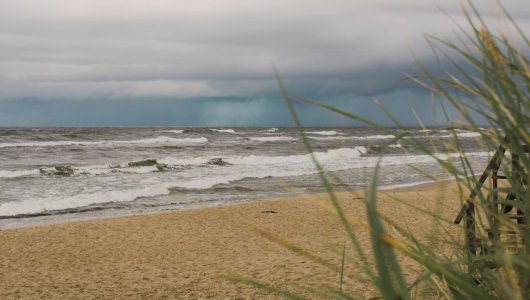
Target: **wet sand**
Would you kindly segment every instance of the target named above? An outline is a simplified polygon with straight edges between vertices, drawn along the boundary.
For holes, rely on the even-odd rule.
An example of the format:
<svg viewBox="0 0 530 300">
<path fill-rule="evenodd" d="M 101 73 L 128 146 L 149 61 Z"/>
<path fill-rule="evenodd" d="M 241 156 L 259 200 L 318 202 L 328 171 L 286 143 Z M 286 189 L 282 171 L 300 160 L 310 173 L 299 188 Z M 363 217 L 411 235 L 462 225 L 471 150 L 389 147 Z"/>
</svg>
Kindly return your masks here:
<svg viewBox="0 0 530 300">
<path fill-rule="evenodd" d="M 339 289 L 342 251 L 346 244 L 345 280 L 342 287 L 346 293 L 367 297 L 377 297 L 370 279 L 359 269 L 358 256 L 347 241 L 345 232 L 329 200 L 326 195 L 302 195 L 292 198 L 180 211 L 5 230 L 0 231 L 0 299 L 195 299 L 199 298 L 234 299 L 279 298 L 269 291 L 227 279 L 231 277 L 248 278 L 296 294 L 311 298 L 325 298 L 326 291 Z M 454 183 L 438 184 L 380 192 L 378 203 L 380 213 L 425 243 L 431 235 L 445 241 L 451 235 L 458 238 L 460 232 L 457 226 L 444 224 L 444 229 L 428 215 L 397 201 L 393 197 L 435 212 L 449 220 L 453 220 L 461 206 Z M 362 194 L 343 193 L 338 195 L 363 248 L 370 254 L 371 245 Z M 407 281 L 413 281 L 422 269 L 409 258 L 399 255 Z M 450 246 L 442 242 L 438 250 L 450 253 Z M 399 237 L 399 233 L 388 226 L 388 232 Z"/>
</svg>

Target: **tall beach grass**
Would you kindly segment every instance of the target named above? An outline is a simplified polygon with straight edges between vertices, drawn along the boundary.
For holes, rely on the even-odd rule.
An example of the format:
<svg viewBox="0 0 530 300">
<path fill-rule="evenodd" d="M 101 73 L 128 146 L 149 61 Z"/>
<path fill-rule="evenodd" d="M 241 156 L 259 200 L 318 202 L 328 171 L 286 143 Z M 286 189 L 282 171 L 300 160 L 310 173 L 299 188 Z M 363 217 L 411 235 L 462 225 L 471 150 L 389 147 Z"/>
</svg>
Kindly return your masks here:
<svg viewBox="0 0 530 300">
<path fill-rule="evenodd" d="M 303 142 L 312 159 L 331 202 L 346 233 L 348 246 L 355 250 L 357 262 L 375 286 L 382 299 L 415 299 L 413 289 L 420 285 L 431 292 L 430 297 L 452 299 L 530 299 L 530 227 L 514 222 L 497 208 L 510 205 L 522 215 L 530 215 L 530 194 L 525 183 L 529 182 L 530 158 L 525 153 L 530 142 L 530 76 L 529 62 L 530 43 L 526 35 L 506 10 L 498 5 L 516 34 L 512 36 L 494 32 L 483 19 L 478 9 L 471 1 L 464 10 L 469 28 L 462 28 L 457 43 L 428 36 L 427 41 L 440 61 L 455 72 L 436 75 L 418 61 L 420 75 L 409 77 L 432 92 L 434 98 L 440 101 L 441 112 L 447 124 L 454 124 L 449 108 L 458 112 L 461 123 L 467 130 L 477 133 L 484 148 L 491 153 L 500 146 L 512 155 L 498 166 L 500 172 L 506 176 L 506 184 L 497 187 L 487 182 L 478 190 L 479 179 L 473 175 L 484 170 L 474 169 L 458 137 L 456 128 L 451 127 L 452 139 L 445 142 L 444 149 L 458 154 L 458 158 L 449 160 L 441 158 L 437 149 L 416 139 L 401 129 L 400 121 L 383 107 L 380 107 L 394 123 L 395 128 L 384 127 L 360 115 L 331 106 L 321 101 L 290 95 L 278 72 L 276 76 L 283 96 L 299 131 Z M 376 166 L 371 183 L 366 189 L 364 200 L 373 252 L 368 253 L 360 245 L 350 220 L 342 208 L 333 190 L 330 176 L 312 153 L 313 149 L 292 101 L 309 103 L 393 135 L 396 142 L 405 144 L 433 157 L 458 186 L 461 204 L 473 210 L 473 220 L 473 232 L 468 232 L 469 227 L 460 226 L 461 238 L 454 243 L 453 257 L 437 251 L 435 242 L 423 244 L 377 212 L 378 168 Z M 404 255 L 421 265 L 424 271 L 412 282 L 406 280 L 398 257 Z M 353 299 L 357 296 L 345 294 L 342 289 L 344 265 L 352 262 L 344 256 L 344 249 L 337 249 L 342 257 L 342 266 L 336 271 L 340 273 L 340 289 L 326 294 L 330 298 Z M 288 298 L 300 297 L 252 280 L 231 276 L 232 280 L 261 287 Z M 518 247 L 508 244 L 499 234 L 508 228 L 521 243 Z M 481 241 L 483 251 L 476 255 L 471 250 L 475 245 L 467 237 L 474 235 Z M 431 217 L 442 226 L 453 226 L 452 221 L 434 213 Z M 496 203 L 491 203 L 492 195 L 513 195 Z M 517 164 L 510 162 L 513 157 L 517 158 Z M 390 225 L 395 229 L 391 234 L 388 229 Z M 430 213 L 417 208 L 418 213 Z M 473 191 L 476 196 L 468 198 Z"/>
</svg>

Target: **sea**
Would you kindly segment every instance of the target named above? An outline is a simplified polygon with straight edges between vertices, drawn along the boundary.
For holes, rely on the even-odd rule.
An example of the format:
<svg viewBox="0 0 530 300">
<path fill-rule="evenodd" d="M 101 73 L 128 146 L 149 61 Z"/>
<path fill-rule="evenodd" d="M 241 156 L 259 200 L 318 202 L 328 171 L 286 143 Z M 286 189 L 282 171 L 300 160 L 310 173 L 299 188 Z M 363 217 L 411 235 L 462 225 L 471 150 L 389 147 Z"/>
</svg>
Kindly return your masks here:
<svg viewBox="0 0 530 300">
<path fill-rule="evenodd" d="M 325 192 L 314 164 L 296 128 L 220 127 L 202 128 L 183 127 L 99 128 L 0 128 L 0 228 L 9 228 L 184 209 L 248 202 L 304 194 Z M 368 128 L 349 127 L 327 128 L 304 128 L 314 154 L 332 180 L 334 190 L 340 191 L 361 189 L 373 182 L 376 163 L 380 165 L 377 181 L 381 189 L 416 185 L 449 178 L 433 157 L 424 154 L 404 141 L 397 142 L 394 135 Z M 446 145 L 456 134 L 478 172 L 485 165 L 491 153 L 483 148 L 478 133 L 461 130 L 407 128 L 401 130 L 425 144 L 447 154 L 440 154 L 441 159 L 454 159 L 459 156 Z"/>
</svg>

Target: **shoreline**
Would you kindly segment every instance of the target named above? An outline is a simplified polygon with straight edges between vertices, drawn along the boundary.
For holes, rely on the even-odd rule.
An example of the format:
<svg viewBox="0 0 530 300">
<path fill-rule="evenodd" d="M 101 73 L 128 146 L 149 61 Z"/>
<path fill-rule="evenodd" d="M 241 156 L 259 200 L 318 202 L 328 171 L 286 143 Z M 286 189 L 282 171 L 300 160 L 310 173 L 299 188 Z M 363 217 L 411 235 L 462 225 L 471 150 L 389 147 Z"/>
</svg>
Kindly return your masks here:
<svg viewBox="0 0 530 300">
<path fill-rule="evenodd" d="M 346 235 L 333 207 L 325 195 L 301 195 L 294 197 L 204 208 L 38 226 L 4 230 L 0 231 L 0 267 L 3 271 L 0 275 L 0 299 L 30 298 L 130 298 L 134 299 L 155 298 L 279 298 L 266 291 L 226 279 L 226 276 L 238 276 L 255 280 L 302 296 L 311 297 L 310 291 L 315 289 L 323 291 L 338 288 L 342 250 Z M 443 234 L 438 235 L 440 228 L 431 215 L 422 213 L 399 201 L 410 203 L 450 219 L 457 214 L 460 205 L 454 183 L 443 183 L 434 185 L 379 192 L 378 205 L 381 214 L 393 220 L 404 229 L 414 233 L 416 240 L 427 242 L 432 235 L 442 240 L 458 237 L 460 230 L 457 225 L 448 225 Z M 371 240 L 366 224 L 365 206 L 359 194 L 342 192 L 337 194 L 365 252 L 371 253 Z M 344 292 L 372 298 L 377 295 L 370 280 L 358 268 L 357 255 L 347 242 Z M 399 255 L 407 281 L 412 282 L 421 271 L 421 267 L 409 258 Z M 443 240 L 439 245 L 439 251 L 452 251 Z"/>
<path fill-rule="evenodd" d="M 221 203 L 213 201 L 198 203 L 190 203 L 181 207 L 141 212 L 129 212 L 109 214 L 107 216 L 104 212 L 111 212 L 113 209 L 106 210 L 94 211 L 95 215 L 89 211 L 85 212 L 76 212 L 61 214 L 52 214 L 39 216 L 17 217 L 0 219 L 0 230 L 8 230 L 31 227 L 36 227 L 60 224 L 65 224 L 79 222 L 93 221 L 109 219 L 144 215 L 171 212 L 175 212 L 208 208 L 212 207 L 238 205 L 256 202 L 261 202 L 282 200 L 294 197 L 302 196 L 321 197 L 327 197 L 327 192 L 318 192 L 314 193 L 307 193 L 291 196 L 286 196 L 238 201 L 230 203 Z M 450 182 L 457 180 L 451 178 L 437 181 L 426 181 L 411 183 L 400 184 L 384 186 L 380 186 L 377 190 L 386 192 L 412 190 L 431 187 L 441 183 Z M 360 187 L 352 191 L 356 193 L 364 193 Z M 336 193 L 347 193 L 347 191 L 336 191 Z M 8 224 L 2 224 L 8 221 L 12 221 Z"/>
</svg>

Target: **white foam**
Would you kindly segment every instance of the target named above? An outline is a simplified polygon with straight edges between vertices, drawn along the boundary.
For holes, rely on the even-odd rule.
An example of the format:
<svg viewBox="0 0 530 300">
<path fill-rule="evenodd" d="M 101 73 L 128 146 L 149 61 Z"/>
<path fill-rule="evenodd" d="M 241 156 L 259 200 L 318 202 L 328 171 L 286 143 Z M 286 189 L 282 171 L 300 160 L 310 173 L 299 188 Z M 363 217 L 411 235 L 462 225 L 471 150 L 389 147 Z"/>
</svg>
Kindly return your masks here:
<svg viewBox="0 0 530 300">
<path fill-rule="evenodd" d="M 206 189 L 222 183 L 227 183 L 245 178 L 255 178 L 297 176 L 311 174 L 313 174 L 317 172 L 312 162 L 309 154 L 303 155 L 281 156 L 251 156 L 227 158 L 224 160 L 233 165 L 225 167 L 217 173 L 210 173 L 210 176 L 189 178 L 191 180 L 176 183 L 176 186 L 191 189 Z M 330 150 L 326 152 L 316 152 L 315 155 L 320 164 L 324 166 L 327 171 L 334 171 L 362 168 L 374 168 L 380 158 L 376 157 L 362 157 L 361 154 L 366 153 L 365 147 L 358 147 L 356 148 L 343 148 Z M 436 162 L 435 158 L 429 155 L 410 155 L 408 156 L 393 156 L 383 157 L 379 165 L 383 166 L 407 165 L 421 163 L 431 163 Z M 475 153 L 468 153 L 468 157 L 489 157 L 492 153 L 484 152 L 479 152 Z M 444 160 L 459 157 L 458 152 L 453 154 L 439 155 L 437 157 Z"/>
<path fill-rule="evenodd" d="M 113 186 L 112 190 L 100 191 L 94 191 L 62 197 L 50 196 L 39 199 L 25 199 L 20 201 L 6 202 L 0 205 L 0 215 L 9 215 L 37 213 L 49 210 L 56 210 L 87 206 L 98 203 L 132 201 L 140 197 L 154 197 L 168 194 L 170 188 L 204 189 L 213 187 L 218 184 L 227 183 L 246 178 L 257 178 L 295 176 L 305 175 L 317 173 L 310 154 L 302 154 L 286 156 L 243 156 L 222 158 L 231 165 L 223 166 L 209 166 L 192 168 L 184 172 L 175 172 L 173 177 L 168 171 L 167 182 L 159 182 L 162 177 L 138 183 L 138 188 L 128 188 Z M 321 165 L 328 171 L 334 171 L 372 167 L 376 165 L 380 158 L 372 156 L 362 156 L 367 150 L 363 147 L 333 149 L 323 152 L 315 152 L 314 154 Z M 432 156 L 426 155 L 384 156 L 379 163 L 383 166 L 404 165 L 422 163 L 431 163 L 437 161 Z M 185 163 L 194 164 L 205 164 L 213 157 L 197 157 L 176 159 L 167 158 L 159 162 L 179 164 Z M 492 153 L 484 152 L 466 153 L 467 157 L 490 157 Z M 124 169 L 151 172 L 155 167 L 132 167 Z M 458 157 L 458 153 L 437 155 L 439 159 L 448 159 Z M 97 165 L 88 168 L 97 169 Z"/>
<path fill-rule="evenodd" d="M 355 150 L 361 153 L 361 154 L 365 154 L 367 153 L 367 149 L 363 146 L 357 146 L 359 147 L 355 147 L 354 150 Z"/>
<path fill-rule="evenodd" d="M 143 174 L 159 171 L 158 170 L 156 166 L 139 166 L 137 167 L 132 167 L 120 168 L 114 169 L 114 171 L 126 173 Z"/>
<path fill-rule="evenodd" d="M 155 132 L 167 133 L 171 133 L 180 134 L 184 132 L 184 130 L 160 130 Z"/>
<path fill-rule="evenodd" d="M 372 140 L 389 139 L 393 139 L 396 137 L 393 135 L 374 135 L 370 136 L 317 136 L 309 136 L 310 139 L 319 140 Z"/>
<path fill-rule="evenodd" d="M 268 136 L 266 137 L 249 137 L 248 139 L 253 141 L 264 142 L 268 142 L 287 141 L 296 141 L 297 139 L 292 137 L 282 136 Z"/>
<path fill-rule="evenodd" d="M 33 142 L 11 143 L 0 143 L 0 148 L 17 147 L 50 147 L 58 146 L 81 145 L 100 145 L 104 143 L 105 142 L 98 142 L 78 141 L 49 141 L 45 142 Z"/>
<path fill-rule="evenodd" d="M 422 135 L 410 137 L 404 137 L 409 139 L 416 138 L 452 138 L 456 137 L 452 134 L 444 134 L 440 135 Z M 460 133 L 456 133 L 456 136 L 460 138 L 474 138 L 481 137 L 481 134 L 477 132 L 463 132 L 460 129 Z M 444 131 L 443 130 L 439 133 L 446 132 L 448 131 Z"/>
<path fill-rule="evenodd" d="M 74 174 L 91 175 L 102 175 L 111 173 L 113 170 L 110 165 L 95 165 L 91 166 L 82 166 L 73 168 L 74 170 Z"/>
<path fill-rule="evenodd" d="M 428 129 L 424 129 L 422 130 L 417 131 L 420 132 L 425 133 L 432 132 L 432 130 Z"/>
<path fill-rule="evenodd" d="M 121 163 L 119 164 L 98 165 L 88 166 L 72 166 L 73 174 L 70 176 L 88 175 L 93 176 L 109 174 L 113 172 L 129 173 L 142 174 L 154 172 L 157 172 L 158 170 L 156 166 L 145 166 L 131 167 L 126 163 Z M 47 171 L 52 175 L 56 170 L 54 166 L 49 168 L 41 168 L 46 171 Z"/>
<path fill-rule="evenodd" d="M 271 128 L 269 129 L 263 130 L 260 132 L 273 133 L 277 132 L 280 130 L 277 128 Z"/>
<path fill-rule="evenodd" d="M 174 183 L 176 187 L 191 189 L 207 189 L 219 184 L 228 183 L 246 178 L 255 178 L 276 177 L 295 176 L 307 174 L 313 174 L 317 172 L 309 154 L 302 155 L 280 156 L 257 156 L 253 155 L 240 157 L 224 158 L 224 161 L 232 165 L 221 167 L 216 166 L 208 172 L 208 176 L 194 176 L 182 181 Z M 315 155 L 321 164 L 325 165 L 328 170 L 337 170 L 350 168 L 344 164 L 358 158 L 367 151 L 363 146 L 356 148 L 347 148 L 335 149 L 324 152 L 316 152 Z"/>
<path fill-rule="evenodd" d="M 305 154 L 301 155 L 279 156 L 259 156 L 253 155 L 241 157 L 226 158 L 225 161 L 232 164 L 237 165 L 293 165 L 299 163 L 303 164 L 308 163 L 311 165 L 311 159 L 309 154 Z M 366 148 L 361 146 L 362 147 L 350 148 L 342 148 L 329 150 L 326 152 L 315 152 L 314 155 L 323 164 L 334 161 L 340 161 L 346 159 L 351 159 L 360 157 L 362 154 L 366 153 Z"/>
<path fill-rule="evenodd" d="M 353 139 L 362 140 L 366 140 L 383 139 L 393 139 L 396 137 L 393 135 L 374 135 L 370 136 L 358 136 L 350 137 Z"/>
<path fill-rule="evenodd" d="M 378 190 L 390 190 L 403 188 L 412 187 L 418 186 L 426 184 L 431 184 L 440 181 L 428 180 L 427 181 L 423 181 L 408 183 L 398 184 L 388 185 L 378 186 Z"/>
<path fill-rule="evenodd" d="M 396 184 L 390 185 L 386 185 L 378 186 L 378 190 L 391 190 L 404 188 L 413 187 L 429 184 L 439 183 L 443 182 L 452 181 L 455 179 L 453 178 L 448 178 L 448 179 L 428 180 L 415 182 L 409 183 Z"/>
<path fill-rule="evenodd" d="M 89 175 L 95 176 L 109 174 L 113 172 L 132 173 L 142 174 L 159 171 L 155 165 L 151 166 L 145 166 L 131 167 L 128 162 L 122 162 L 120 163 L 114 163 L 98 165 L 78 166 L 69 166 L 73 172 L 70 176 Z M 194 157 L 177 159 L 177 158 L 166 157 L 162 159 L 157 159 L 158 164 L 165 164 L 171 166 L 180 166 L 203 165 L 209 162 L 212 158 L 204 157 Z M 54 174 L 58 170 L 54 167 L 43 167 L 39 169 L 27 170 L 0 170 L 0 178 L 12 178 L 30 176 L 37 176 L 41 174 L 41 169 L 50 174 Z"/>
<path fill-rule="evenodd" d="M 123 141 L 111 141 L 110 144 L 167 144 L 165 143 L 183 145 L 199 143 L 207 143 L 208 139 L 204 137 L 194 138 L 173 138 L 165 136 L 158 136 L 160 137 L 135 140 Z"/>
<path fill-rule="evenodd" d="M 338 136 L 309 136 L 308 138 L 315 140 L 349 140 L 354 139 L 354 137 Z"/>
<path fill-rule="evenodd" d="M 71 176 L 86 175 L 94 175 L 92 176 L 107 174 L 111 173 L 113 170 L 111 165 L 102 165 L 80 166 L 68 166 L 72 171 Z M 43 167 L 32 171 L 38 175 L 42 172 L 39 170 L 42 170 L 48 174 L 54 174 L 58 170 L 54 167 Z"/>
<path fill-rule="evenodd" d="M 39 175 L 40 173 L 38 169 L 33 169 L 35 170 L 0 170 L 0 178 L 14 178 L 19 177 L 32 176 Z"/>
<path fill-rule="evenodd" d="M 0 170 L 0 178 L 14 178 L 32 176 L 37 176 L 41 175 L 41 169 L 51 174 L 58 171 L 53 167 L 43 167 L 40 169 L 24 170 Z M 99 165 L 97 166 L 91 166 L 71 167 L 73 171 L 72 175 L 98 175 L 107 174 L 113 171 L 109 165 Z"/>
<path fill-rule="evenodd" d="M 169 194 L 169 189 L 171 185 L 167 183 L 151 185 L 135 189 L 120 190 L 104 191 L 84 194 L 80 194 L 64 197 L 54 197 L 37 199 L 33 199 L 25 201 L 20 201 L 6 202 L 0 205 L 0 215 L 7 216 L 21 214 L 30 214 L 39 213 L 52 210 L 61 210 L 87 206 L 93 204 L 116 202 L 132 201 L 140 197 L 151 197 L 165 195 Z"/>
<path fill-rule="evenodd" d="M 305 133 L 309 134 L 322 135 L 330 136 L 339 134 L 341 134 L 336 131 L 308 131 Z"/>
<path fill-rule="evenodd" d="M 459 137 L 470 138 L 481 137 L 481 134 L 477 132 L 466 132 L 462 133 L 458 133 L 457 136 Z"/>
<path fill-rule="evenodd" d="M 208 129 L 211 131 L 221 133 L 227 133 L 236 134 L 235 130 L 231 129 Z"/>
<path fill-rule="evenodd" d="M 159 137 L 152 138 L 133 140 L 101 141 L 57 141 L 35 142 L 11 143 L 0 143 L 0 148 L 17 147 L 43 147 L 66 146 L 72 146 L 77 145 L 86 146 L 97 145 L 101 146 L 110 145 L 125 145 L 130 144 L 135 145 L 149 145 L 164 144 L 187 145 L 201 143 L 207 143 L 208 139 L 204 137 L 194 138 L 173 138 L 165 136 L 157 136 Z"/>
<path fill-rule="evenodd" d="M 392 144 L 387 147 L 391 148 L 395 148 L 393 149 L 398 148 L 402 148 L 402 147 L 401 143 L 397 143 L 399 144 Z"/>
</svg>

